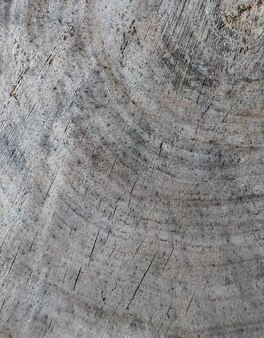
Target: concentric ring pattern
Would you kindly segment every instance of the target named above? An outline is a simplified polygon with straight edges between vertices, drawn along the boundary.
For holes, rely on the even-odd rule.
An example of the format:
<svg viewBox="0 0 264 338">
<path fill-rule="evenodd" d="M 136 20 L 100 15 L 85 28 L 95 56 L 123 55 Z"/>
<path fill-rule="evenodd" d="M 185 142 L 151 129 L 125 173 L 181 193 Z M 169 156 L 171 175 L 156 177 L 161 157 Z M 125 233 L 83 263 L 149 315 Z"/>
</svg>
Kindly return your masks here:
<svg viewBox="0 0 264 338">
<path fill-rule="evenodd" d="M 4 103 L 1 132 L 2 194 L 0 208 L 2 215 L 3 297 L 2 334 L 17 336 L 19 331 L 28 336 L 70 337 L 261 337 L 264 332 L 264 263 L 264 205 L 263 19 L 264 1 L 192 0 L 135 0 L 65 1 L 49 1 L 46 9 L 40 0 L 26 5 L 31 17 L 38 16 L 40 21 L 30 21 L 27 13 L 22 11 L 19 31 L 14 21 L 20 9 L 12 5 L 10 11 L 12 36 L 5 37 L 10 45 L 16 43 L 16 55 L 3 54 L 3 64 L 10 60 L 18 75 L 6 66 L 1 76 L 6 79 L 4 88 L 8 93 Z M 44 27 L 37 26 L 42 19 Z"/>
</svg>

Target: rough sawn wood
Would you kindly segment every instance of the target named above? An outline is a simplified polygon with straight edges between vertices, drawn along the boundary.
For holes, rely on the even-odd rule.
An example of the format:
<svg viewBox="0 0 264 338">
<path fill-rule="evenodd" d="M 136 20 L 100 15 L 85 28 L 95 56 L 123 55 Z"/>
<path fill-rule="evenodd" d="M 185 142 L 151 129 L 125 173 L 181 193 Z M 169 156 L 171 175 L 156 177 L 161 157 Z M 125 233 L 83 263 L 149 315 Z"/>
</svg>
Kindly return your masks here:
<svg viewBox="0 0 264 338">
<path fill-rule="evenodd" d="M 0 5 L 0 75 L 1 83 L 0 116 L 0 337 L 70 337 L 264 337 L 264 128 L 263 93 L 264 0 L 76 0 L 1 0 Z"/>
</svg>

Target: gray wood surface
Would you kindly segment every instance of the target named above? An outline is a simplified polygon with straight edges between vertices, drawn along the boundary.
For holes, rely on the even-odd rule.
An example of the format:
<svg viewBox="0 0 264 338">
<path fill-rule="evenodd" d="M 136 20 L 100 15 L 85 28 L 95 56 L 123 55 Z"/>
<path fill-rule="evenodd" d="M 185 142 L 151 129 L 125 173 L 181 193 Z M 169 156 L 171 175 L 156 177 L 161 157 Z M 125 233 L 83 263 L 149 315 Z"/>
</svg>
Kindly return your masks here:
<svg viewBox="0 0 264 338">
<path fill-rule="evenodd" d="M 0 337 L 88 337 L 264 337 L 264 143 L 263 80 L 264 0 L 50 0 L 1 0 L 0 5 L 0 283 Z"/>
</svg>

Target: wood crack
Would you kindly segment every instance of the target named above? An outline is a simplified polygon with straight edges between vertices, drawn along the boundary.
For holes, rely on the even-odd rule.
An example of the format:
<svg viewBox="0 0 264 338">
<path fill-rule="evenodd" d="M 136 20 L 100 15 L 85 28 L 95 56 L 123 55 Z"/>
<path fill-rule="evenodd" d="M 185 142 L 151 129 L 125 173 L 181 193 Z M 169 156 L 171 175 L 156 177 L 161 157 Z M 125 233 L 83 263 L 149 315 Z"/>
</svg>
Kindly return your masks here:
<svg viewBox="0 0 264 338">
<path fill-rule="evenodd" d="M 156 257 L 159 250 L 157 250 L 157 251 L 153 257 L 150 263 L 144 273 L 142 277 L 133 294 L 132 297 L 129 302 L 127 306 L 127 308 L 128 310 L 135 297 L 146 276 L 155 258 Z"/>
<path fill-rule="evenodd" d="M 74 283 L 73 290 L 75 290 L 78 280 L 82 271 L 82 266 L 81 266 L 78 272 Z"/>
</svg>

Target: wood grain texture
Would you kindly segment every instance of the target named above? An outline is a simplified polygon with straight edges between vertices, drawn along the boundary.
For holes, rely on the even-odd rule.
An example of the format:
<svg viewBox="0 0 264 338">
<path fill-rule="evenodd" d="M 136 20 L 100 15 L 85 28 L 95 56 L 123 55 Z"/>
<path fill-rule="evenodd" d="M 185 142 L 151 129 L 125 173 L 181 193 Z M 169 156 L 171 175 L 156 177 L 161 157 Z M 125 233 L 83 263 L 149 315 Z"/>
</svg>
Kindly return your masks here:
<svg viewBox="0 0 264 338">
<path fill-rule="evenodd" d="M 0 159 L 0 337 L 246 337 L 264 337 L 264 136 L 263 85 L 264 5 L 262 0 L 46 0 L 2 0 L 0 4 L 0 76 L 1 80 Z"/>
</svg>

